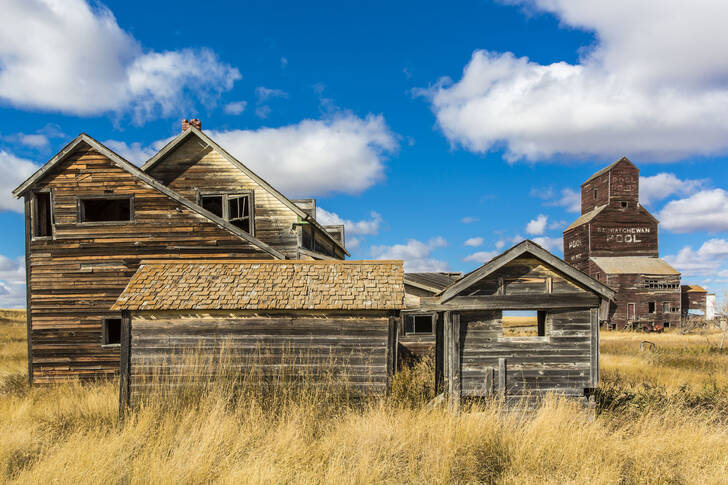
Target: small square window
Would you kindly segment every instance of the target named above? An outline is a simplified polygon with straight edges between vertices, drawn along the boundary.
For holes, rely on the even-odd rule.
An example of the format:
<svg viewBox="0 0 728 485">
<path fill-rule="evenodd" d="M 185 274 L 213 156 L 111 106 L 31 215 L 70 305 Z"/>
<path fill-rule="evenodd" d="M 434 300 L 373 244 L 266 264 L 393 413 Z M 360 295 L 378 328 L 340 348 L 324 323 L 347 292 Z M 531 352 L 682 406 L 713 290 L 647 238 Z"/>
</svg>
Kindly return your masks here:
<svg viewBox="0 0 728 485">
<path fill-rule="evenodd" d="M 628 206 L 628 202 L 624 201 L 620 201 L 622 202 L 620 204 L 622 208 L 627 208 Z"/>
<path fill-rule="evenodd" d="M 648 302 L 648 313 L 652 314 L 656 312 L 656 303 L 654 302 Z"/>
<path fill-rule="evenodd" d="M 405 334 L 433 334 L 433 316 L 428 314 L 426 315 L 406 315 L 405 320 Z"/>
<path fill-rule="evenodd" d="M 103 322 L 103 345 L 119 345 L 121 342 L 121 318 L 106 318 Z"/>
</svg>

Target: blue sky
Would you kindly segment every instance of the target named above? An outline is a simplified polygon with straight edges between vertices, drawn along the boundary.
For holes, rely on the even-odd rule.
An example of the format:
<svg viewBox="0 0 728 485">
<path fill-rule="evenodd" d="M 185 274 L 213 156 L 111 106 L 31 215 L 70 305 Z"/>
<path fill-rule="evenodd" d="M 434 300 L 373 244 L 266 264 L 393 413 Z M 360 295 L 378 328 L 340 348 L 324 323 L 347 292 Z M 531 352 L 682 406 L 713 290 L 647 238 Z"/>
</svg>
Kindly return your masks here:
<svg viewBox="0 0 728 485">
<path fill-rule="evenodd" d="M 182 117 L 200 117 L 204 129 L 244 163 L 292 197 L 316 196 L 325 222 L 346 221 L 348 245 L 354 258 L 403 258 L 410 270 L 470 270 L 523 237 L 533 238 L 561 256 L 561 231 L 579 215 L 574 209 L 580 184 L 593 172 L 624 155 L 641 167 L 643 204 L 660 220 L 660 254 L 684 273 L 684 281 L 701 283 L 720 294 L 728 285 L 728 196 L 725 183 L 728 137 L 728 63 L 723 52 L 728 36 L 721 22 L 728 10 L 721 2 L 546 0 L 490 2 L 249 2 L 124 2 L 88 3 L 82 0 L 9 0 L 0 23 L 0 218 L 6 236 L 0 240 L 0 306 L 23 305 L 23 216 L 8 192 L 80 132 L 87 133 L 138 164 L 178 131 Z"/>
</svg>

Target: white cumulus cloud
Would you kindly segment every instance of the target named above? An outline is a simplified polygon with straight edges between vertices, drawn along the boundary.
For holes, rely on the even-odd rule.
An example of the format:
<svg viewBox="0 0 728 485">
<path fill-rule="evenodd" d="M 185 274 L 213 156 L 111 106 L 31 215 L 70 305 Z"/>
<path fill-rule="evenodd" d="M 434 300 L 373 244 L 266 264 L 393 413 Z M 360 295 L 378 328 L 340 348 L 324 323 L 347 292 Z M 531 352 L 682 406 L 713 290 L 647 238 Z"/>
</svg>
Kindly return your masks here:
<svg viewBox="0 0 728 485">
<path fill-rule="evenodd" d="M 703 243 L 697 250 L 693 250 L 691 246 L 685 246 L 675 255 L 668 255 L 663 258 L 682 273 L 682 277 L 701 276 L 699 275 L 709 276 L 722 275 L 726 270 L 721 271 L 721 267 L 728 257 L 728 240 L 717 238 L 713 238 Z"/>
<path fill-rule="evenodd" d="M 220 61 L 215 53 L 208 49 L 185 49 L 161 52 L 145 50 L 135 38 L 119 26 L 112 12 L 100 3 L 91 5 L 84 0 L 8 0 L 3 2 L 0 20 L 0 99 L 19 107 L 81 115 L 95 115 L 107 112 L 130 112 L 137 123 L 161 115 L 170 115 L 190 108 L 193 99 L 212 105 L 222 92 L 229 90 L 241 76 L 237 69 Z"/>
<path fill-rule="evenodd" d="M 26 284 L 25 277 L 25 262 L 23 256 L 16 259 L 12 259 L 0 254 L 0 308 L 23 308 L 26 304 L 26 296 L 25 288 Z"/>
<path fill-rule="evenodd" d="M 465 246 L 476 247 L 480 246 L 484 243 L 484 238 L 480 237 L 474 237 L 467 239 L 464 243 Z"/>
<path fill-rule="evenodd" d="M 18 157 L 4 150 L 0 150 L 0 211 L 11 211 L 22 212 L 24 211 L 22 198 L 19 200 L 14 197 L 11 192 L 31 175 L 40 167 L 32 161 Z"/>
<path fill-rule="evenodd" d="M 500 253 L 497 251 L 480 251 L 469 255 L 464 258 L 463 257 L 463 261 L 468 262 L 473 262 L 477 263 L 482 264 L 492 259 Z"/>
<path fill-rule="evenodd" d="M 414 239 L 409 239 L 406 244 L 397 244 L 390 246 L 384 245 L 372 246 L 371 250 L 372 256 L 377 259 L 398 260 L 404 260 L 404 270 L 410 272 L 432 272 L 449 271 L 449 266 L 447 262 L 433 258 L 431 254 L 435 249 L 441 248 L 447 245 L 446 240 L 441 237 L 437 237 L 425 242 Z"/>
<path fill-rule="evenodd" d="M 236 102 L 231 102 L 225 105 L 224 108 L 225 113 L 233 115 L 238 115 L 242 113 L 245 109 L 247 105 L 247 101 L 238 101 Z"/>
<path fill-rule="evenodd" d="M 345 235 L 377 235 L 382 221 L 382 217 L 379 213 L 372 211 L 368 220 L 353 221 L 348 219 L 344 219 L 334 212 L 330 212 L 318 206 L 316 212 L 316 218 L 319 223 L 323 225 L 345 225 Z"/>
<path fill-rule="evenodd" d="M 450 142 L 480 153 L 502 146 L 506 146 L 506 157 L 512 161 L 520 159 L 537 160 L 563 154 L 575 157 L 589 156 L 604 159 L 614 159 L 626 154 L 645 160 L 676 160 L 692 154 L 714 154 L 728 152 L 728 116 L 728 59 L 722 46 L 728 45 L 728 32 L 724 21 L 728 16 L 728 3 L 712 0 L 698 0 L 688 3 L 678 0 L 512 0 L 507 2 L 551 13 L 566 26 L 594 32 L 596 43 L 583 51 L 578 63 L 558 62 L 543 64 L 507 52 L 475 51 L 457 83 L 443 77 L 434 87 L 421 91 L 429 98 L 439 126 Z"/>
<path fill-rule="evenodd" d="M 689 195 L 693 193 L 707 182 L 704 180 L 696 180 L 690 179 L 682 180 L 671 173 L 659 173 L 657 175 L 639 178 L 639 197 L 641 205 L 648 205 L 653 202 L 665 199 L 673 195 Z"/>
<path fill-rule="evenodd" d="M 676 233 L 683 233 L 700 231 L 717 232 L 728 230 L 728 193 L 722 189 L 713 189 L 700 191 L 686 198 L 669 202 L 660 212 L 658 217 L 662 227 Z"/>
<path fill-rule="evenodd" d="M 528 234 L 536 235 L 540 235 L 544 233 L 546 229 L 548 222 L 548 217 L 542 214 L 537 216 L 537 218 L 532 220 L 527 224 L 525 229 Z"/>
<path fill-rule="evenodd" d="M 349 113 L 343 113 L 326 120 L 304 120 L 296 124 L 275 128 L 264 128 L 253 130 L 210 131 L 209 135 L 239 160 L 288 196 L 319 196 L 333 192 L 348 193 L 359 193 L 384 178 L 384 157 L 397 149 L 398 143 L 382 116 L 369 115 L 363 119 Z"/>
</svg>

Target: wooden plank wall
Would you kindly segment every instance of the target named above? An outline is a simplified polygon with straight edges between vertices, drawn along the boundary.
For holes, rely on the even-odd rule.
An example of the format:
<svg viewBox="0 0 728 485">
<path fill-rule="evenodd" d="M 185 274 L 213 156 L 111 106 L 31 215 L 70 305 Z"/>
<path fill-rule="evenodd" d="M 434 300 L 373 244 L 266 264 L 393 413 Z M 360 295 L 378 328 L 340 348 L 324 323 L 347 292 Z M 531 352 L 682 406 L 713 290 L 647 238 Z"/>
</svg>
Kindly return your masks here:
<svg viewBox="0 0 728 485">
<path fill-rule="evenodd" d="M 138 312 L 132 314 L 129 362 L 129 394 L 132 405 L 141 395 L 154 391 L 154 376 L 166 371 L 169 378 L 167 384 L 197 378 L 207 379 L 210 370 L 191 365 L 190 354 L 196 352 L 211 358 L 224 355 L 228 363 L 243 374 L 254 371 L 273 377 L 282 371 L 293 377 L 305 372 L 314 379 L 323 372 L 334 372 L 360 392 L 386 392 L 396 361 L 397 318 L 379 314 L 345 315 L 271 314 L 258 316 L 238 314 L 217 315 Z"/>
<path fill-rule="evenodd" d="M 270 255 L 243 241 L 138 180 L 89 147 L 77 151 L 44 179 L 42 189 L 50 188 L 53 192 L 55 224 L 54 239 L 31 240 L 29 245 L 28 274 L 31 355 L 33 382 L 45 383 L 74 378 L 97 378 L 117 374 L 119 370 L 119 347 L 102 347 L 102 321 L 104 317 L 119 317 L 119 312 L 109 312 L 110 308 L 138 267 L 140 260 L 172 257 L 239 258 L 271 259 Z M 134 194 L 134 221 L 124 223 L 78 224 L 78 195 L 105 195 Z"/>
<path fill-rule="evenodd" d="M 595 387 L 593 381 L 592 360 L 595 352 L 592 334 L 592 309 L 570 309 L 546 311 L 546 337 L 503 337 L 501 312 L 460 312 L 460 348 L 462 376 L 461 383 L 463 396 L 488 396 L 500 392 L 498 383 L 502 378 L 501 373 L 505 371 L 505 392 L 508 396 L 557 392 L 569 395 L 583 395 L 584 389 Z"/>
</svg>

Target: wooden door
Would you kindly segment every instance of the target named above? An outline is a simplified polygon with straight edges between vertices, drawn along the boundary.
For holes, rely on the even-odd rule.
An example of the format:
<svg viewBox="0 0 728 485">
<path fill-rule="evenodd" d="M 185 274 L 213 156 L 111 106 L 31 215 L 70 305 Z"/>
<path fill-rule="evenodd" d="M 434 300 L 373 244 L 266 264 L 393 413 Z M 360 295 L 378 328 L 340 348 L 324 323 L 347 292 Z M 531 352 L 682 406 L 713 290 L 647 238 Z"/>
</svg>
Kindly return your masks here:
<svg viewBox="0 0 728 485">
<path fill-rule="evenodd" d="M 630 321 L 635 319 L 635 305 L 634 303 L 630 303 L 628 304 L 627 313 L 627 320 Z"/>
</svg>

